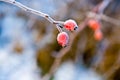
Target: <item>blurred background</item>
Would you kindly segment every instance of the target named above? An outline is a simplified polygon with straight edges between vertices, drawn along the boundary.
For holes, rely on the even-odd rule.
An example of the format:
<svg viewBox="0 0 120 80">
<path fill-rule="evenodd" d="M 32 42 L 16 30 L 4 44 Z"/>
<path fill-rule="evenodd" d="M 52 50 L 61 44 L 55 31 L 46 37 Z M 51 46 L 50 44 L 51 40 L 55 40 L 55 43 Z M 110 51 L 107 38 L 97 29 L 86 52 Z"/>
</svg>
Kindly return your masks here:
<svg viewBox="0 0 120 80">
<path fill-rule="evenodd" d="M 120 26 L 117 26 L 111 23 L 105 22 L 106 21 L 101 21 L 102 25 L 101 29 L 104 37 L 101 41 L 96 41 L 93 36 L 93 32 L 90 28 L 86 27 L 78 34 L 71 45 L 71 48 L 65 54 L 61 59 L 61 60 L 58 64 L 54 64 L 56 59 L 55 55 L 60 55 L 60 52 L 63 48 L 57 43 L 56 39 L 58 32 L 55 25 L 52 24 L 45 19 L 41 17 L 24 11 L 17 7 L 7 3 L 1 2 L 0 3 L 0 80 L 120 80 Z M 42 12 L 49 14 L 50 16 L 56 20 L 64 21 L 68 19 L 74 19 L 79 25 L 85 19 L 86 15 L 86 13 L 92 9 L 102 1 L 103 0 L 15 0 L 29 7 Z M 112 18 L 114 18 L 119 20 L 120 18 L 120 0 L 113 0 L 106 8 L 104 12 L 104 14 Z M 55 69 L 57 69 L 53 72 L 51 71 L 55 68 L 51 69 L 53 65 L 57 65 Z"/>
</svg>

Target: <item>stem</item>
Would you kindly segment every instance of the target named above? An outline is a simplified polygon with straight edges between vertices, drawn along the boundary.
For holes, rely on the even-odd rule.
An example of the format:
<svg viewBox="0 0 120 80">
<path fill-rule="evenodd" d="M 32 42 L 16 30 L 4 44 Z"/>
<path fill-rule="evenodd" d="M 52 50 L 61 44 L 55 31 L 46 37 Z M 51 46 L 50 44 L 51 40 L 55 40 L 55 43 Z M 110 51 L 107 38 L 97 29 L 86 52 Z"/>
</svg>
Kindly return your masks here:
<svg viewBox="0 0 120 80">
<path fill-rule="evenodd" d="M 60 21 L 56 21 L 47 14 L 44 13 L 33 9 L 26 6 L 22 4 L 21 3 L 14 0 L 0 0 L 1 1 L 9 3 L 14 5 L 18 7 L 27 12 L 29 12 L 37 15 L 47 19 L 50 23 L 55 24 L 63 24 L 65 22 Z"/>
<path fill-rule="evenodd" d="M 62 32 L 62 29 L 57 25 L 56 25 L 59 32 Z"/>
</svg>

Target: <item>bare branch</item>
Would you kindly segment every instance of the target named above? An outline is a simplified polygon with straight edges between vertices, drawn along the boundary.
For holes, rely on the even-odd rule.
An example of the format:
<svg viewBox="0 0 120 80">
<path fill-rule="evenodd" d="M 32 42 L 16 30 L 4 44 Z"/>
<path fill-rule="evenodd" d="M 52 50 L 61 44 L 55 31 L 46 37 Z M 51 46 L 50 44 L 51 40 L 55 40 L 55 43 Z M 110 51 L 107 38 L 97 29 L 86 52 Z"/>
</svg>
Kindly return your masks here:
<svg viewBox="0 0 120 80">
<path fill-rule="evenodd" d="M 56 21 L 53 19 L 47 14 L 41 12 L 28 7 L 22 4 L 21 3 L 14 0 L 0 0 L 1 1 L 9 3 L 14 5 L 20 8 L 25 11 L 32 13 L 47 19 L 47 20 L 53 24 L 63 24 L 65 22 L 60 21 Z"/>
</svg>

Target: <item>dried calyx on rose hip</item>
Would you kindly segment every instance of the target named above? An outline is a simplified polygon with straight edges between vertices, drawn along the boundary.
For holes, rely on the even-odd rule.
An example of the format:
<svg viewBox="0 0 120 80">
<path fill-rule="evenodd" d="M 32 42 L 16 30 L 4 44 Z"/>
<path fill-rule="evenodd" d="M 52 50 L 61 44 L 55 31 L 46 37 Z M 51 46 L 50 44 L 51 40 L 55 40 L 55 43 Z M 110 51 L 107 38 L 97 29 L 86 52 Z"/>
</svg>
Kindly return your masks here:
<svg viewBox="0 0 120 80">
<path fill-rule="evenodd" d="M 93 30 L 95 31 L 96 30 L 100 29 L 100 25 L 101 26 L 98 20 L 94 19 L 90 19 L 88 22 L 88 26 Z"/>
<path fill-rule="evenodd" d="M 77 24 L 74 20 L 70 19 L 68 21 L 67 19 L 64 23 L 64 28 L 70 31 L 73 31 L 77 29 L 78 28 Z"/>
<path fill-rule="evenodd" d="M 60 32 L 57 37 L 58 45 L 59 43 L 62 47 L 66 47 L 68 45 L 69 37 L 67 33 L 65 32 Z"/>
</svg>

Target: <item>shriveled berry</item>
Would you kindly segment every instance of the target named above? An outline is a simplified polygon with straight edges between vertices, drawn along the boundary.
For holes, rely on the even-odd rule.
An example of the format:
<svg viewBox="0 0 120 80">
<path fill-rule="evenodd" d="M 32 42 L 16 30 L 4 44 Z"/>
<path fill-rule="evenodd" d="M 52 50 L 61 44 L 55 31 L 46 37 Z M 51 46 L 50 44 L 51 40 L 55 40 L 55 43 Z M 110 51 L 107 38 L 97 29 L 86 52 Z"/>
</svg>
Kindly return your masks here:
<svg viewBox="0 0 120 80">
<path fill-rule="evenodd" d="M 95 31 L 96 30 L 100 29 L 100 24 L 97 20 L 93 19 L 90 19 L 88 22 L 88 26 Z"/>
<path fill-rule="evenodd" d="M 94 36 L 95 40 L 99 41 L 102 40 L 103 36 L 102 32 L 100 30 L 96 30 L 94 34 Z"/>
<path fill-rule="evenodd" d="M 57 37 L 57 40 L 59 44 L 63 47 L 67 46 L 69 39 L 69 37 L 67 33 L 65 32 L 60 32 Z"/>
<path fill-rule="evenodd" d="M 77 24 L 74 20 L 70 19 L 68 21 L 67 19 L 64 23 L 64 28 L 65 28 L 70 31 L 73 31 L 77 29 L 78 28 Z"/>
</svg>

